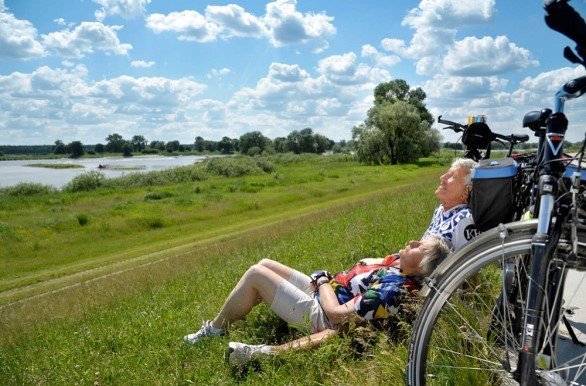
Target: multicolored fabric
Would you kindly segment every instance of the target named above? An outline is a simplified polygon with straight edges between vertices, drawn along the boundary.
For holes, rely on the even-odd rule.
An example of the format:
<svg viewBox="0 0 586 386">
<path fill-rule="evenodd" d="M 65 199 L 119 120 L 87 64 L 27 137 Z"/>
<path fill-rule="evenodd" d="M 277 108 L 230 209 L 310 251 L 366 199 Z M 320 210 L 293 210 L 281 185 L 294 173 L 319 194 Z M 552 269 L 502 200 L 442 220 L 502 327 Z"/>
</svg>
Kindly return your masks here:
<svg viewBox="0 0 586 386">
<path fill-rule="evenodd" d="M 442 237 L 450 246 L 453 251 L 457 250 L 470 240 L 480 233 L 474 224 L 471 210 L 465 203 L 454 207 L 449 210 L 445 211 L 442 205 L 437 208 L 432 216 L 432 220 L 422 239 L 430 235 L 437 235 Z"/>
<path fill-rule="evenodd" d="M 365 259 L 358 262 L 348 270 L 336 274 L 330 283 L 337 297 L 339 304 L 344 304 L 354 299 L 355 312 L 364 320 L 368 320 L 389 317 L 397 313 L 402 296 L 419 287 L 413 277 L 402 275 L 398 268 L 398 255 L 390 255 L 383 259 Z"/>
</svg>

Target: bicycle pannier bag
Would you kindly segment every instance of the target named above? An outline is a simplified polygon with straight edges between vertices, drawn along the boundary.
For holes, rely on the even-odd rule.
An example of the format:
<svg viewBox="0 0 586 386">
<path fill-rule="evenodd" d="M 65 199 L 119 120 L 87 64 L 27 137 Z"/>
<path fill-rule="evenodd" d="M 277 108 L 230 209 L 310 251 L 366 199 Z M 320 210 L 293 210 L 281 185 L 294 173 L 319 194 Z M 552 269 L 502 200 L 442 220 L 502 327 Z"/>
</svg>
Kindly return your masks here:
<svg viewBox="0 0 586 386">
<path fill-rule="evenodd" d="M 472 189 L 470 201 L 470 205 L 475 223 L 479 231 L 484 231 L 496 227 L 500 223 L 506 223 L 511 221 L 514 214 L 514 205 L 513 188 L 514 178 L 517 172 L 517 164 L 512 158 L 504 158 L 502 159 L 494 159 L 480 160 L 478 167 L 472 172 Z"/>
</svg>

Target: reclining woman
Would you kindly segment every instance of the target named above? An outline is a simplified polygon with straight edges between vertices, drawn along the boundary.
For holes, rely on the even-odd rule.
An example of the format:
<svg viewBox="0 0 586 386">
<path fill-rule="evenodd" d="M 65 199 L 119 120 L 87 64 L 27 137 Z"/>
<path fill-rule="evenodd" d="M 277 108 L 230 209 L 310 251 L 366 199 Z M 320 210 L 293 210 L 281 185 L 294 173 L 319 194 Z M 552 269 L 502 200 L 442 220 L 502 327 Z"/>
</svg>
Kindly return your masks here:
<svg viewBox="0 0 586 386">
<path fill-rule="evenodd" d="M 324 339 L 335 334 L 338 327 L 349 322 L 388 317 L 395 313 L 405 293 L 417 288 L 420 283 L 419 277 L 429 274 L 437 263 L 452 250 L 458 248 L 475 234 L 472 218 L 467 204 L 471 170 L 477 165 L 472 161 L 460 159 L 455 161 L 447 172 L 440 177 L 440 184 L 435 193 L 441 203 L 434 213 L 431 224 L 420 241 L 412 241 L 397 254 L 381 259 L 366 259 L 359 262 L 347 272 L 337 274 L 332 281 L 324 270 L 321 275 L 316 273 L 310 277 L 275 261 L 264 259 L 246 272 L 226 300 L 220 312 L 213 320 L 205 322 L 198 332 L 183 337 L 186 343 L 196 344 L 206 337 L 223 335 L 225 328 L 231 323 L 245 317 L 255 305 L 263 301 L 284 320 L 293 325 L 308 324 L 313 335 L 279 346 L 249 345 L 231 342 L 229 361 L 234 365 L 240 365 L 257 355 L 272 353 L 293 348 L 312 347 Z"/>
</svg>

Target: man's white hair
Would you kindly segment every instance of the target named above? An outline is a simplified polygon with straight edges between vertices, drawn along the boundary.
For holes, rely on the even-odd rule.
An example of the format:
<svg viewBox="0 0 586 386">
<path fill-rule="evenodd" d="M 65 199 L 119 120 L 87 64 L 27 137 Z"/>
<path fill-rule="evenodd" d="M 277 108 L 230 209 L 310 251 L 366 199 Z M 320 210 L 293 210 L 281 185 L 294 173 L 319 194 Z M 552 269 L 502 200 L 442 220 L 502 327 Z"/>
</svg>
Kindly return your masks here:
<svg viewBox="0 0 586 386">
<path fill-rule="evenodd" d="M 465 181 L 466 187 L 470 188 L 471 186 L 471 174 L 474 169 L 478 166 L 477 162 L 471 159 L 465 158 L 456 158 L 452 163 L 451 167 L 454 168 L 462 168 L 466 170 L 467 170 L 466 178 Z"/>
</svg>

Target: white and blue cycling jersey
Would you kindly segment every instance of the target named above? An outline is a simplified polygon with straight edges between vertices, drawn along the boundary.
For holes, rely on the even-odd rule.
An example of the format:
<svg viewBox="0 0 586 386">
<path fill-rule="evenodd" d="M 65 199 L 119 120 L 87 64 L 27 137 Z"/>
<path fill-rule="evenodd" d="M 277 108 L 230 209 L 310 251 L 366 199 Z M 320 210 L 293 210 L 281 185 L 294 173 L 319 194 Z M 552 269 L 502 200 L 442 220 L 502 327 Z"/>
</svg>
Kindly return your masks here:
<svg viewBox="0 0 586 386">
<path fill-rule="evenodd" d="M 470 240 L 480 233 L 475 226 L 470 208 L 466 204 L 462 204 L 445 211 L 442 204 L 437 208 L 434 213 L 430 224 L 423 236 L 423 238 L 430 235 L 437 235 L 442 237 L 449 244 L 453 251 L 457 250 Z"/>
</svg>

